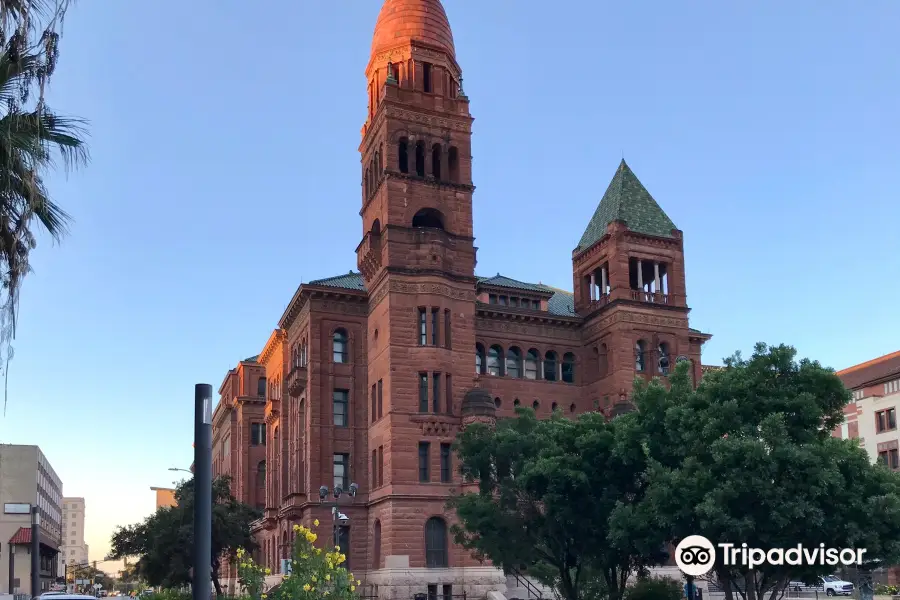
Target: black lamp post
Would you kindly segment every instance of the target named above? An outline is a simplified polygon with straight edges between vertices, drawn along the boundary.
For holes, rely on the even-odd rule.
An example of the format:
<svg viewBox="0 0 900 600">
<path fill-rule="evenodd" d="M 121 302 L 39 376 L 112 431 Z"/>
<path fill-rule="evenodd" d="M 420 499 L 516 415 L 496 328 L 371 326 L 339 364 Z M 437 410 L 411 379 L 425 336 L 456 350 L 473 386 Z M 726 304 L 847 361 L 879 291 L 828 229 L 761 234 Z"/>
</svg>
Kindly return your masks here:
<svg viewBox="0 0 900 600">
<path fill-rule="evenodd" d="M 31 506 L 31 513 L 32 517 L 31 522 L 31 580 L 32 596 L 36 598 L 41 595 L 40 576 L 40 537 L 39 533 L 40 527 L 40 519 L 39 508 L 36 506 Z"/>
<path fill-rule="evenodd" d="M 326 505 L 331 506 L 332 510 L 333 530 L 333 547 L 339 546 L 339 526 L 348 524 L 350 520 L 348 516 L 338 510 L 338 502 L 344 491 L 340 485 L 335 486 L 332 491 L 324 485 L 319 488 L 320 501 Z M 355 482 L 349 485 L 348 495 L 353 499 L 357 494 L 359 486 Z M 325 501 L 328 496 L 330 490 L 333 494 L 334 498 L 334 502 L 326 503 Z"/>
</svg>

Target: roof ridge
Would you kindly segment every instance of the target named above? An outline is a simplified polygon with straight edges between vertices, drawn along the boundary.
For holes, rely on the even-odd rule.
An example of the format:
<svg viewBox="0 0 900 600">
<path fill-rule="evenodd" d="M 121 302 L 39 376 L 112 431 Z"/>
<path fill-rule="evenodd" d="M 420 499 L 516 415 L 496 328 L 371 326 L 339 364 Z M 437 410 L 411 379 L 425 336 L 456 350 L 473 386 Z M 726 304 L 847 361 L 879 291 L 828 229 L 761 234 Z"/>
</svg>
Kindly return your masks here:
<svg viewBox="0 0 900 600">
<path fill-rule="evenodd" d="M 838 376 L 860 370 L 867 367 L 873 366 L 892 359 L 900 357 L 900 351 L 897 351 L 860 363 L 836 372 Z"/>
</svg>

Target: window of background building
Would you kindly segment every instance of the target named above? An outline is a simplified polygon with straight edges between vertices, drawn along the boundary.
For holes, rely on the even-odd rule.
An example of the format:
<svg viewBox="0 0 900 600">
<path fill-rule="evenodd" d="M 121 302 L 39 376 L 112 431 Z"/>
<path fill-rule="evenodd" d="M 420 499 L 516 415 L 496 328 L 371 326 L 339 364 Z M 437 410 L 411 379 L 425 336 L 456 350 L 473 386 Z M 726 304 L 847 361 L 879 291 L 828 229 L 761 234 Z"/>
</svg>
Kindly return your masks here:
<svg viewBox="0 0 900 600">
<path fill-rule="evenodd" d="M 900 468 L 900 451 L 897 449 L 890 449 L 879 453 L 879 460 L 884 464 L 892 469 L 896 469 Z"/>
<path fill-rule="evenodd" d="M 440 472 L 441 482 L 448 483 L 451 481 L 451 445 L 447 443 L 442 443 L 440 446 Z"/>
<path fill-rule="evenodd" d="M 882 410 L 875 413 L 876 419 L 876 428 L 877 432 L 889 431 L 897 428 L 896 415 L 896 408 L 890 408 L 888 409 Z"/>
</svg>

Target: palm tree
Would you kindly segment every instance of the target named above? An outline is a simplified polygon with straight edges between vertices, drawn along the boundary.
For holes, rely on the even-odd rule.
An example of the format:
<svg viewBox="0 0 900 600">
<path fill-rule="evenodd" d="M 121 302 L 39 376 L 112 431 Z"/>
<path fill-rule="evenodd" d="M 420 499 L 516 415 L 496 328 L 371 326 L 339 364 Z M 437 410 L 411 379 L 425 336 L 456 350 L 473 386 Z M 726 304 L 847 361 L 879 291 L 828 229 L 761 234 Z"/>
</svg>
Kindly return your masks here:
<svg viewBox="0 0 900 600">
<path fill-rule="evenodd" d="M 69 0 L 0 0 L 0 111 L 0 343 L 9 344 L 14 337 L 19 294 L 23 278 L 30 270 L 29 257 L 37 242 L 36 232 L 41 228 L 56 242 L 66 234 L 70 219 L 65 211 L 52 201 L 43 177 L 61 161 L 66 170 L 84 165 L 89 160 L 83 120 L 59 116 L 45 104 L 44 89 L 55 68 L 58 55 L 59 31 Z M 48 15 L 52 17 L 46 25 L 37 25 L 39 17 Z"/>
</svg>

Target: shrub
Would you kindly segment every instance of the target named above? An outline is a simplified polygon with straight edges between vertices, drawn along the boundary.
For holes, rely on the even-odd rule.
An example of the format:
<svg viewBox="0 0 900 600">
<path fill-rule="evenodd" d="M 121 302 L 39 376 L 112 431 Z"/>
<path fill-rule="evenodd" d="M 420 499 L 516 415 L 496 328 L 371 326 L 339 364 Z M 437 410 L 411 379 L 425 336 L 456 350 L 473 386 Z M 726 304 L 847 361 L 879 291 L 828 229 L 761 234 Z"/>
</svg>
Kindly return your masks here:
<svg viewBox="0 0 900 600">
<path fill-rule="evenodd" d="M 665 577 L 656 578 L 650 577 L 644 577 L 638 579 L 634 584 L 628 587 L 625 593 L 625 600 L 683 600 L 683 585 L 679 582 L 673 579 Z"/>
</svg>

